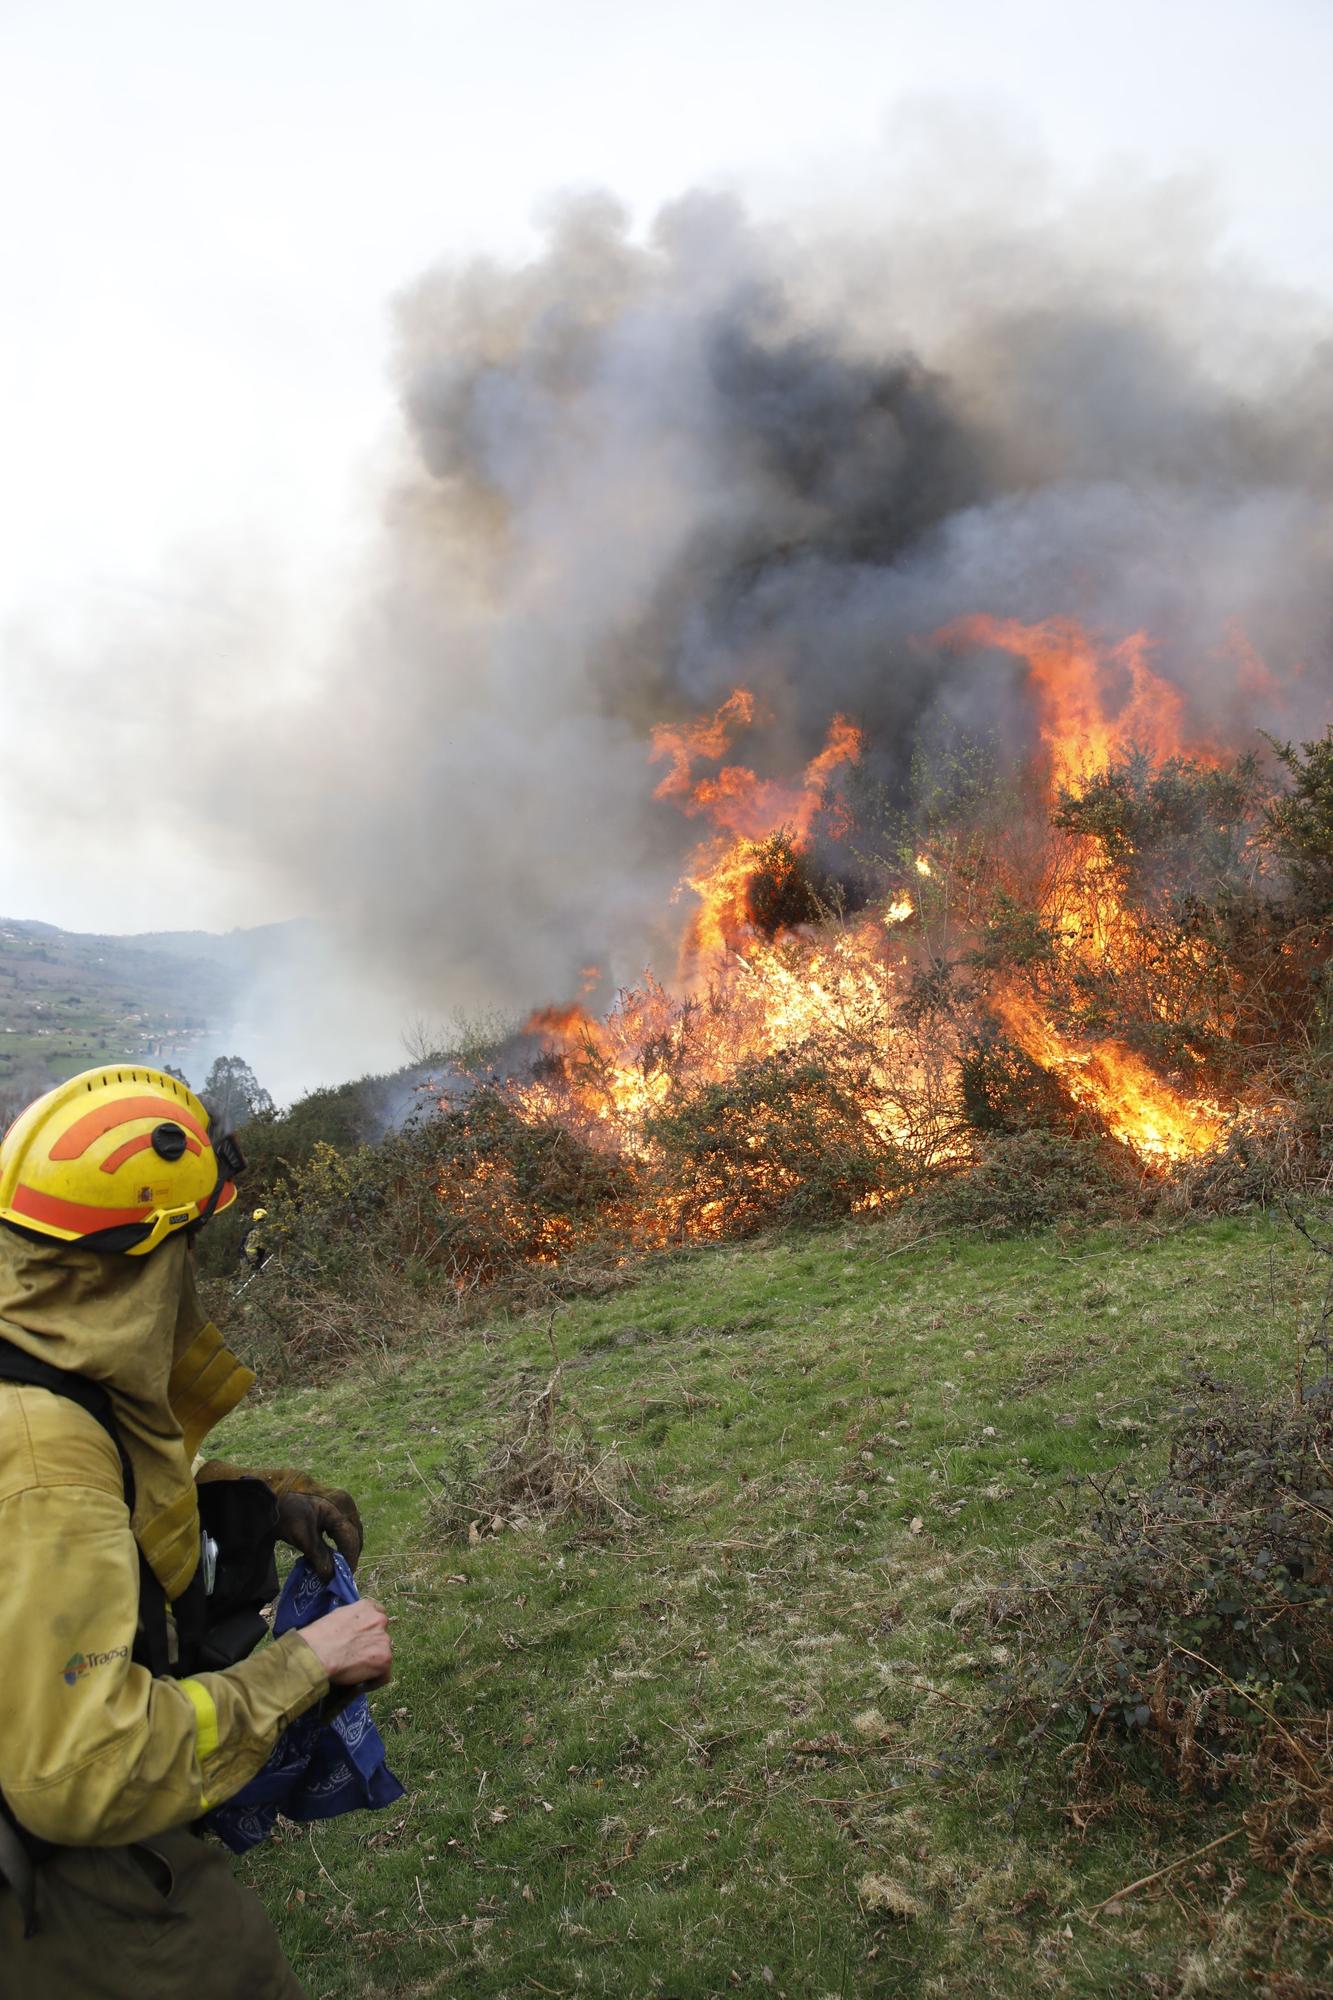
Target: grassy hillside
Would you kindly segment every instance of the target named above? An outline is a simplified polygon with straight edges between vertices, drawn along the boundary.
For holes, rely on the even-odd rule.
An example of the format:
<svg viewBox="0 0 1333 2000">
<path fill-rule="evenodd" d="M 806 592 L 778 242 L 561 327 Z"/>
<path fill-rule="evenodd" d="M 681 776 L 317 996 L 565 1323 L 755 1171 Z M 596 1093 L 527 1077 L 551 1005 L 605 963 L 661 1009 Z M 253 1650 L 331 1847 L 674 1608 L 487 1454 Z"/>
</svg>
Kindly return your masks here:
<svg viewBox="0 0 1333 2000">
<path fill-rule="evenodd" d="M 1174 1389 L 1194 1366 L 1259 1382 L 1289 1366 L 1307 1257 L 1298 1237 L 1258 1219 L 1181 1230 L 975 1243 L 948 1238 L 897 1251 L 873 1228 L 701 1252 L 658 1265 L 625 1291 L 562 1309 L 550 1330 L 564 1362 L 555 1431 L 634 1520 L 548 1521 L 523 1497 L 481 1504 L 488 1453 L 520 1434 L 552 1367 L 545 1318 L 501 1319 L 446 1346 L 322 1389 L 286 1389 L 229 1421 L 219 1447 L 239 1461 L 304 1463 L 357 1492 L 370 1526 L 361 1582 L 396 1613 L 397 1679 L 374 1703 L 407 1799 L 393 1811 L 285 1833 L 245 1863 L 315 2000 L 357 1995 L 1016 1995 L 1322 1995 L 1320 1924 L 1298 1925 L 1280 1944 L 1284 1983 L 1271 1983 L 1278 1890 L 1234 1842 L 1106 1911 L 1096 1906 L 1236 1826 L 1236 1801 L 1186 1805 L 1136 1784 L 1103 1816 L 1068 1812 L 1056 1771 L 951 1756 L 1005 1665 L 1004 1635 L 986 1622 L 986 1587 L 1039 1556 L 1074 1499 L 1068 1477 L 1158 1458 Z"/>
</svg>

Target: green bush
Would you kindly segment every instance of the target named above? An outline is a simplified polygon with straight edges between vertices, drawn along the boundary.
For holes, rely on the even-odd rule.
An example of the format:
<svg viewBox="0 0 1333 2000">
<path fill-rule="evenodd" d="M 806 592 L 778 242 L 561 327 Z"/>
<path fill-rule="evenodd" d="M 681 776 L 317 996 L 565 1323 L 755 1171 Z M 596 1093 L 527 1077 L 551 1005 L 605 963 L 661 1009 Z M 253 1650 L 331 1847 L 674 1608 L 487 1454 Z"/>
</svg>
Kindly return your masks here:
<svg viewBox="0 0 1333 2000">
<path fill-rule="evenodd" d="M 1111 1140 L 1082 1138 L 1055 1131 L 1036 1128 L 999 1134 L 984 1141 L 976 1160 L 968 1167 L 938 1180 L 922 1197 L 917 1208 L 927 1227 L 972 1229 L 987 1237 L 1048 1227 L 1063 1221 L 1090 1222 L 1130 1212 L 1140 1198 L 1140 1174 L 1131 1157 Z"/>
<path fill-rule="evenodd" d="M 232 1263 L 220 1272 L 214 1262 L 209 1301 L 215 1317 L 225 1317 L 248 1359 L 259 1359 L 268 1378 L 317 1376 L 327 1368 L 426 1334 L 431 1322 L 414 1247 L 427 1218 L 407 1195 L 407 1184 L 395 1172 L 397 1147 L 392 1144 L 343 1153 L 325 1142 L 316 1142 L 307 1160 L 278 1181 L 268 1194 L 261 1238 L 269 1259 L 257 1273 L 240 1260 L 238 1246 Z"/>
<path fill-rule="evenodd" d="M 568 1252 L 615 1249 L 631 1223 L 627 1204 L 636 1184 L 632 1166 L 587 1144 L 555 1121 L 528 1115 L 498 1090 L 482 1090 L 460 1108 L 422 1119 L 376 1143 L 344 1151 L 317 1139 L 302 1164 L 288 1163 L 268 1193 L 262 1239 L 271 1259 L 256 1277 L 239 1264 L 238 1249 L 226 1273 L 214 1267 L 215 1307 L 241 1320 L 269 1368 L 312 1374 L 358 1354 L 421 1338 L 422 1327 L 457 1325 L 480 1288 L 492 1287 L 511 1298 L 535 1294 Z"/>
<path fill-rule="evenodd" d="M 988 1754 L 1056 1752 L 1052 1766 L 1086 1800 L 1113 1799 L 1128 1778 L 1160 1782 L 1205 1801 L 1233 1795 L 1256 1859 L 1280 1868 L 1327 1912 L 1333 1851 L 1333 1774 L 1327 1761 L 1327 1731 L 1333 1716 L 1333 1380 L 1326 1373 L 1287 1392 L 1260 1394 L 1202 1378 L 1188 1393 L 1177 1415 L 1168 1468 L 1160 1480 L 1091 1482 L 1092 1508 L 1046 1575 L 1026 1574 L 991 1600 L 989 1621 L 1010 1639 L 1014 1659 L 994 1697 Z"/>
<path fill-rule="evenodd" d="M 1290 789 L 1268 807 L 1267 822 L 1274 845 L 1290 866 L 1305 912 L 1327 925 L 1333 918 L 1333 725 L 1328 726 L 1323 737 L 1299 745 L 1273 744 L 1290 782 Z"/>
</svg>

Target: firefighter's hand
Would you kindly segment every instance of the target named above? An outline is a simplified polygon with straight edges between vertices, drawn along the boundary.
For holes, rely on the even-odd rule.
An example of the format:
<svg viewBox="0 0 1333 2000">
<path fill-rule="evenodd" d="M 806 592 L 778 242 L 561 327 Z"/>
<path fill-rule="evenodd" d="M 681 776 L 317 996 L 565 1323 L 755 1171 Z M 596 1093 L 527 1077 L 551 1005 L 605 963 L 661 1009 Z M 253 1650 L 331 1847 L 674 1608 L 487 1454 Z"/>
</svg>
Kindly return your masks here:
<svg viewBox="0 0 1333 2000">
<path fill-rule="evenodd" d="M 332 1685 L 379 1687 L 390 1681 L 392 1668 L 392 1645 L 388 1631 L 388 1617 L 381 1605 L 370 1599 L 363 1599 L 352 1605 L 341 1607 L 299 1629 L 301 1638 L 313 1649 Z"/>
<path fill-rule="evenodd" d="M 278 1536 L 305 1557 L 323 1584 L 331 1581 L 334 1573 L 334 1558 L 330 1540 L 354 1571 L 361 1553 L 363 1539 L 359 1514 L 349 1496 L 333 1488 L 317 1493 L 293 1491 L 278 1495 Z"/>
</svg>

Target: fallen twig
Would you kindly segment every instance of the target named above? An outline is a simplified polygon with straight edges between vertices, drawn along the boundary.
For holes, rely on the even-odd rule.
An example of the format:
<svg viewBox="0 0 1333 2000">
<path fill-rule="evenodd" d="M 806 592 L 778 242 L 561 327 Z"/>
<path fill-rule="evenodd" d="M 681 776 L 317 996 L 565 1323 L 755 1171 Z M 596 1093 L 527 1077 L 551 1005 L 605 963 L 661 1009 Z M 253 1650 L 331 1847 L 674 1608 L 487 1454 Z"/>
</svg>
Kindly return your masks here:
<svg viewBox="0 0 1333 2000">
<path fill-rule="evenodd" d="M 1087 1914 L 1087 1920 L 1091 1921 L 1112 1905 L 1160 1880 L 1165 1876 L 1226 1844 L 1243 1831 L 1243 1827 L 1237 1826 L 1189 1854 L 1140 1879 L 1116 1891 Z"/>
</svg>

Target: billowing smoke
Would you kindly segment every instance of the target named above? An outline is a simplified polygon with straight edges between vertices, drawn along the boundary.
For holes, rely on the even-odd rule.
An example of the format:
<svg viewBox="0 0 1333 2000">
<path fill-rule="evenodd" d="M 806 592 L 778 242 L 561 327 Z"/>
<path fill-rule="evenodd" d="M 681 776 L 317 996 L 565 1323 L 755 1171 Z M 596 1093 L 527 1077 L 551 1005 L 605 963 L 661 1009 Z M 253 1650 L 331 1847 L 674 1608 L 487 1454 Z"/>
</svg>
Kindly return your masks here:
<svg viewBox="0 0 1333 2000">
<path fill-rule="evenodd" d="M 288 696 L 247 739 L 243 862 L 286 879 L 292 904 L 327 921 L 401 1016 L 495 1005 L 513 1011 L 576 992 L 590 963 L 611 983 L 671 961 L 682 914 L 669 895 L 695 830 L 651 794 L 650 725 L 713 706 L 738 682 L 755 689 L 767 720 L 752 753 L 786 775 L 817 745 L 838 709 L 864 726 L 878 776 L 904 787 L 914 752 L 962 732 L 1021 743 L 1030 724 L 1018 663 L 931 639 L 959 616 L 1074 617 L 1113 640 L 1145 629 L 1197 732 L 1250 748 L 1261 725 L 1287 737 L 1323 728 L 1333 692 L 1333 314 L 1231 266 L 1189 192 L 1141 189 L 1054 210 L 896 207 L 781 227 L 753 222 L 732 198 L 688 196 L 638 238 L 609 198 L 584 199 L 557 216 L 542 254 L 522 267 L 441 264 L 395 303 L 393 364 L 407 433 L 369 588 L 314 691 Z"/>
<path fill-rule="evenodd" d="M 645 749 L 650 723 L 714 705 L 738 681 L 755 688 L 770 718 L 765 753 L 785 771 L 816 746 L 836 709 L 859 720 L 888 782 L 902 783 L 915 747 L 955 728 L 1023 732 L 1017 666 L 932 644 L 930 635 L 963 613 L 1077 617 L 1114 638 L 1144 627 L 1200 734 L 1319 726 L 1328 708 L 1333 349 L 1315 344 L 1300 306 L 1210 267 L 1180 217 L 1149 201 L 1114 251 L 1053 222 L 1034 241 L 991 223 L 906 232 L 900 267 L 892 238 L 784 234 L 753 225 L 731 200 L 696 196 L 671 208 L 639 244 L 608 200 L 567 211 L 539 260 L 520 270 L 440 267 L 398 301 L 395 368 L 418 462 L 390 506 L 390 574 L 355 670 L 376 690 L 364 747 L 381 784 L 359 789 L 339 870 L 383 946 L 415 967 L 425 990 L 519 1003 L 572 992 L 589 961 L 622 978 L 662 951 L 669 891 L 691 832 L 652 799 Z M 1246 643 L 1272 667 L 1274 686 L 1257 674 Z"/>
</svg>

